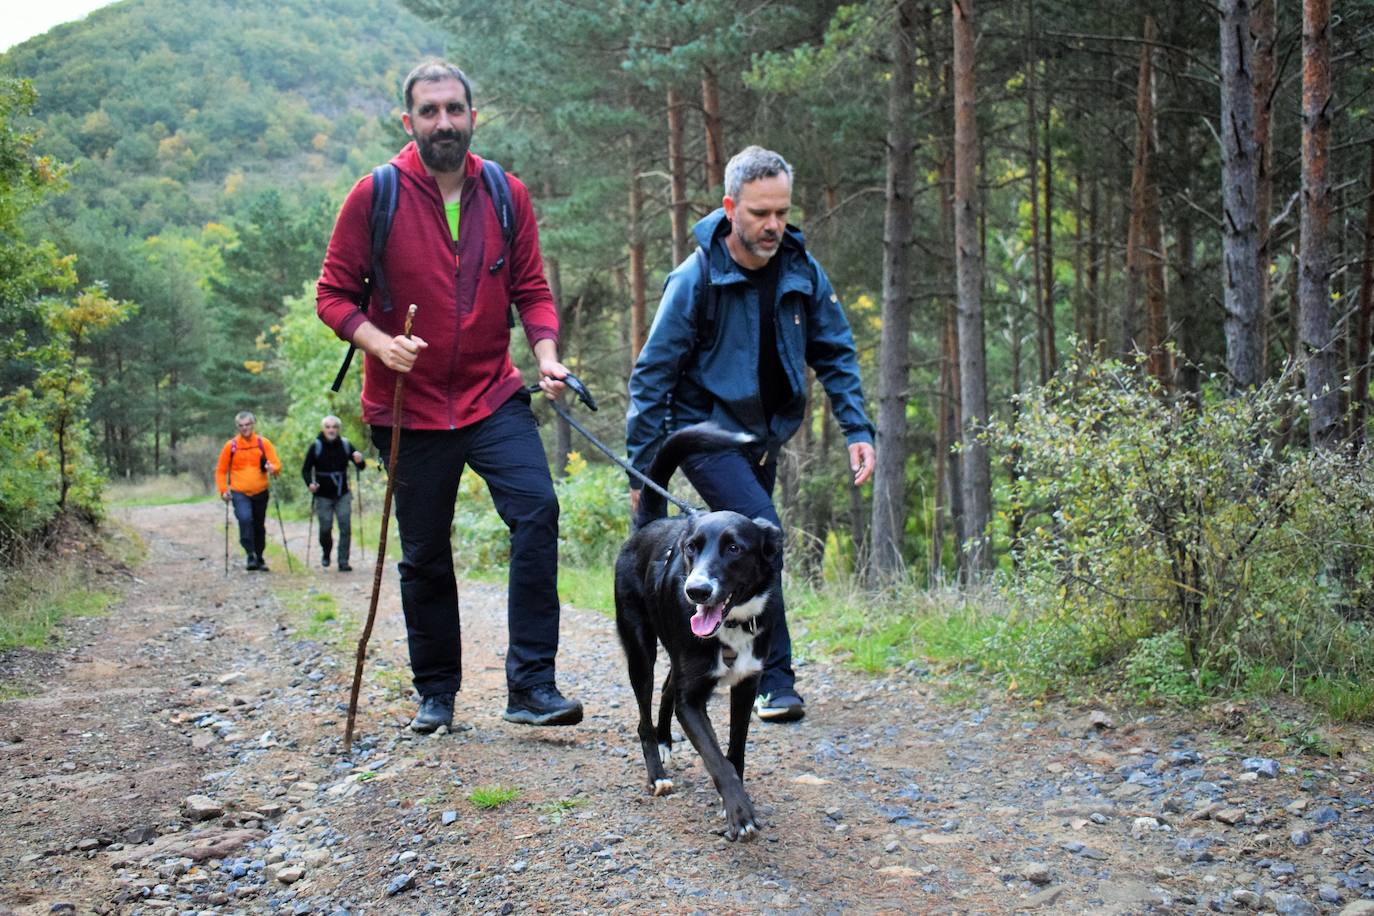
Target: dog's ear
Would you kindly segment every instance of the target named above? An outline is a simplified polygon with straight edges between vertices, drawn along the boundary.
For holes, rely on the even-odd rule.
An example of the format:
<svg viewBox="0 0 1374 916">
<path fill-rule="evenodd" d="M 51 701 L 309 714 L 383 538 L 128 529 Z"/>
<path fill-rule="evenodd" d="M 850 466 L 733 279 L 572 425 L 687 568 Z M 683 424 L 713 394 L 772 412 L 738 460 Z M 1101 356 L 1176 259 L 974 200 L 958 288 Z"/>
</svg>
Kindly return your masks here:
<svg viewBox="0 0 1374 916">
<path fill-rule="evenodd" d="M 780 563 L 783 546 L 783 534 L 780 528 L 767 519 L 760 517 L 752 520 L 759 530 L 761 535 L 760 546 L 761 553 L 766 560 L 775 565 Z"/>
</svg>

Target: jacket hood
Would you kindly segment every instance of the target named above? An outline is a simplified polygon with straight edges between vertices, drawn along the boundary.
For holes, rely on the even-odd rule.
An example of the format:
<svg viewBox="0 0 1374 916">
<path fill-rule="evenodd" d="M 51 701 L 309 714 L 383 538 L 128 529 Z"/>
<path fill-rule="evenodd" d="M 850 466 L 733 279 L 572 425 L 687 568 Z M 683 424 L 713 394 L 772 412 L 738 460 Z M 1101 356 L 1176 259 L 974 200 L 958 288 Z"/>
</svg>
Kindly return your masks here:
<svg viewBox="0 0 1374 916">
<path fill-rule="evenodd" d="M 722 206 L 695 223 L 693 234 L 700 245 L 709 251 L 714 241 L 729 234 L 732 224 L 727 218 Z M 805 243 L 802 231 L 789 223 L 785 229 L 782 247 L 794 247 L 803 252 L 805 251 Z M 418 152 L 415 157 L 418 163 Z"/>
</svg>

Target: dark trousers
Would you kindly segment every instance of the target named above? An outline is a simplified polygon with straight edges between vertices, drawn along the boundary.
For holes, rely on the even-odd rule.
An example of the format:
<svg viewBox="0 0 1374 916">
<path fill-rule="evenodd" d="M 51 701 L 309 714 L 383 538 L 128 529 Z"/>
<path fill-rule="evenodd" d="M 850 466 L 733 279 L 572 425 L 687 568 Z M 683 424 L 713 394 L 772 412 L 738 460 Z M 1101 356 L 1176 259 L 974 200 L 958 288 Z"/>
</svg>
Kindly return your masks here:
<svg viewBox="0 0 1374 916">
<path fill-rule="evenodd" d="M 684 460 L 682 470 L 712 511 L 734 511 L 751 518 L 763 518 L 781 527 L 780 520 L 771 496 L 777 473 L 777 461 L 769 461 L 762 465 L 750 460 L 742 451 L 729 450 L 718 452 L 693 454 Z M 778 627 L 772 635 L 769 653 L 760 677 L 759 693 L 767 693 L 783 688 L 792 689 L 795 681 L 791 660 L 791 642 L 786 622 L 780 572 L 776 585 Z"/>
<path fill-rule="evenodd" d="M 265 548 L 266 536 L 266 520 L 270 491 L 265 490 L 260 493 L 249 496 L 236 491 L 231 491 L 234 514 L 238 524 L 240 543 L 247 554 L 261 557 Z"/>
<path fill-rule="evenodd" d="M 394 497 L 403 554 L 398 567 L 415 689 L 422 695 L 457 692 L 461 684 L 461 647 L 459 605 L 450 538 L 461 472 L 468 465 L 485 481 L 497 511 L 511 532 L 508 580 L 508 648 L 506 659 L 507 688 L 518 691 L 554 681 L 560 610 L 557 588 L 557 547 L 559 508 L 528 396 L 517 394 L 485 420 L 458 430 L 402 430 Z M 391 427 L 373 426 L 372 438 L 384 460 L 389 457 Z"/>
<path fill-rule="evenodd" d="M 319 530 L 319 543 L 324 557 L 328 559 L 333 545 L 332 529 L 334 519 L 337 518 L 339 534 L 337 560 L 340 565 L 349 564 L 351 545 L 351 493 L 345 492 L 342 496 L 335 498 L 315 497 L 314 504 Z"/>
</svg>

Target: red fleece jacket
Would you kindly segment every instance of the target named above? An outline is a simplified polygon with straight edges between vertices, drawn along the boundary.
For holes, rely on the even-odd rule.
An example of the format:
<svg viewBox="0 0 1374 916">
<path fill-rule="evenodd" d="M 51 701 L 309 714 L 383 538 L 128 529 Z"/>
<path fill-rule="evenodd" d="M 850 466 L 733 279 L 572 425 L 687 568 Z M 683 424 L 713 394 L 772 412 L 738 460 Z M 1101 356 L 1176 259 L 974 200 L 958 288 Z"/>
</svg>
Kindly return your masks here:
<svg viewBox="0 0 1374 916">
<path fill-rule="evenodd" d="M 515 303 L 530 344 L 559 337 L 556 309 L 543 272 L 535 214 L 526 187 L 515 177 L 508 178 L 517 231 L 506 252 L 498 218 L 481 176 L 481 159 L 469 152 L 461 198 L 460 241 L 452 242 L 439 187 L 425 170 L 413 141 L 391 161 L 399 168 L 398 203 L 382 264 L 394 307 L 386 313 L 375 290 L 365 317 L 358 307 L 370 263 L 371 174 L 354 185 L 339 213 L 317 284 L 317 315 L 346 342 L 365 319 L 390 335 L 402 334 L 408 305 L 419 305 L 412 333 L 428 342 L 406 380 L 402 427 L 414 429 L 458 429 L 486 418 L 524 384 L 509 357 L 508 304 Z M 371 355 L 365 358 L 362 395 L 363 417 L 367 423 L 390 426 L 396 374 Z"/>
</svg>

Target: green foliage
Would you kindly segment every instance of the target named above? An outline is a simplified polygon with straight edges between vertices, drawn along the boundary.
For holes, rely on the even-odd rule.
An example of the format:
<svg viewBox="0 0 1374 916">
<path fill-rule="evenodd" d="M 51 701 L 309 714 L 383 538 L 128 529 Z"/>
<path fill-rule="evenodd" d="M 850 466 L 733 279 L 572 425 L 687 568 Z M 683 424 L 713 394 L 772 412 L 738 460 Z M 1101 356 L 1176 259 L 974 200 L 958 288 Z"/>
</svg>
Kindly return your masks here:
<svg viewBox="0 0 1374 916">
<path fill-rule="evenodd" d="M 1229 398 L 1210 386 L 1199 403 L 1167 396 L 1139 367 L 1110 362 L 1097 365 L 1070 364 L 1049 384 L 1023 399 L 1017 426 L 997 425 L 992 437 L 1005 451 L 1019 454 L 1021 478 L 1014 483 L 1013 508 L 1027 518 L 1011 592 L 1035 615 L 1076 636 L 1098 664 L 1131 652 L 1126 671 L 1137 688 L 1158 695 L 1193 700 L 1222 683 L 1238 687 L 1258 662 L 1298 672 L 1337 672 L 1361 680 L 1374 672 L 1367 624 L 1359 619 L 1374 603 L 1374 497 L 1367 457 L 1318 454 L 1284 446 L 1283 432 L 1301 412 L 1283 379 Z M 1137 639 L 1163 634 L 1131 650 Z"/>
<path fill-rule="evenodd" d="M 480 809 L 487 810 L 495 809 L 517 798 L 519 794 L 518 788 L 496 785 L 475 787 L 468 795 L 468 799 L 472 804 Z"/>
</svg>

